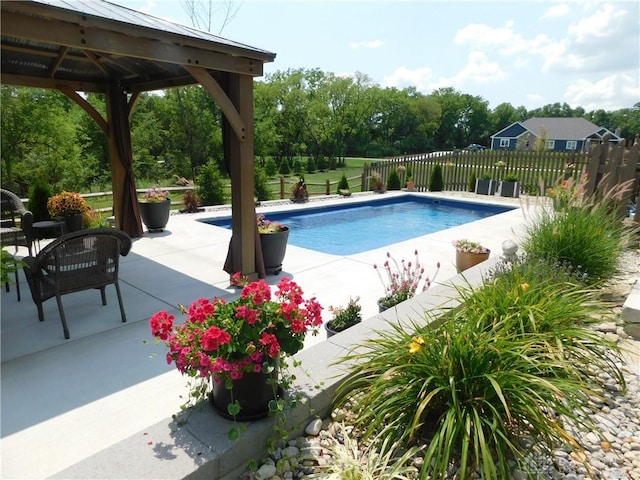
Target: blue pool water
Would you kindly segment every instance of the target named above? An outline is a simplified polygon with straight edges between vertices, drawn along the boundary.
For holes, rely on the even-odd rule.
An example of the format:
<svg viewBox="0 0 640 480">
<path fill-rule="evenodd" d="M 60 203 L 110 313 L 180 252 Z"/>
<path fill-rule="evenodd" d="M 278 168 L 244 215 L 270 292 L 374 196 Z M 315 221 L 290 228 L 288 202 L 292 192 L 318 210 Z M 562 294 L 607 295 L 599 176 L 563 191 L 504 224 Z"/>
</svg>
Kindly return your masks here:
<svg viewBox="0 0 640 480">
<path fill-rule="evenodd" d="M 290 227 L 289 244 L 335 255 L 350 255 L 396 243 L 505 212 L 514 209 L 509 207 L 479 204 L 452 200 L 421 197 L 408 195 L 386 199 L 363 202 L 355 204 L 327 206 L 276 213 L 270 213 L 265 216 L 270 220 L 280 222 Z M 206 223 L 231 229 L 231 218 L 224 219 L 204 219 Z"/>
</svg>

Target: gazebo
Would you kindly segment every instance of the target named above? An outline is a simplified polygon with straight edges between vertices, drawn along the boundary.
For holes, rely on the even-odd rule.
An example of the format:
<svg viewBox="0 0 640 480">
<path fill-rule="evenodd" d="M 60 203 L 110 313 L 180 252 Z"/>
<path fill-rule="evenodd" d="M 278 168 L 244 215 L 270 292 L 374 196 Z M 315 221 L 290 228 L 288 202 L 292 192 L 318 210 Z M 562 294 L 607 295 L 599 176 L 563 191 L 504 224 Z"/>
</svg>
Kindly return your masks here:
<svg viewBox="0 0 640 480">
<path fill-rule="evenodd" d="M 253 79 L 263 75 L 263 63 L 275 61 L 275 54 L 100 0 L 46 0 L 10 1 L 2 0 L 1 8 L 1 83 L 59 90 L 80 106 L 92 117 L 108 138 L 115 219 L 115 225 L 135 238 L 143 234 L 136 194 L 129 120 L 137 99 L 142 92 L 199 84 L 214 98 L 223 113 L 223 139 L 225 160 L 230 167 L 233 226 L 229 269 L 253 279 L 257 277 L 255 211 L 253 185 Z M 106 119 L 78 92 L 92 92 L 105 94 L 107 109 Z"/>
</svg>

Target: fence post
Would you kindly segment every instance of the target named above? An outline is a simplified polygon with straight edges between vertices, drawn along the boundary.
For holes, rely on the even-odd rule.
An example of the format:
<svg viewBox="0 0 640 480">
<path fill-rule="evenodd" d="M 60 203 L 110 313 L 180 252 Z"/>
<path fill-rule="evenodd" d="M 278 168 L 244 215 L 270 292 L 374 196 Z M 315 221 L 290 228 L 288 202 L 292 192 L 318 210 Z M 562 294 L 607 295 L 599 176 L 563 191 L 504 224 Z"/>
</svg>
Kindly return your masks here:
<svg viewBox="0 0 640 480">
<path fill-rule="evenodd" d="M 330 195 L 330 180 L 328 179 L 326 179 L 326 194 L 327 196 Z"/>
<path fill-rule="evenodd" d="M 284 177 L 282 176 L 280 176 L 280 199 L 284 199 L 285 198 L 284 193 Z"/>
</svg>

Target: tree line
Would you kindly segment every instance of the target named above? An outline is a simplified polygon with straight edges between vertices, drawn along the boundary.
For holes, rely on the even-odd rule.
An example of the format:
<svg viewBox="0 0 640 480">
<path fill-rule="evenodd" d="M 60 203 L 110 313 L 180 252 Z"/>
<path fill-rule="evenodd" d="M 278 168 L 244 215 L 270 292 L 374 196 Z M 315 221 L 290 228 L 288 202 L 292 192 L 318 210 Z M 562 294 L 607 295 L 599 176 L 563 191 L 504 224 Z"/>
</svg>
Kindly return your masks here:
<svg viewBox="0 0 640 480">
<path fill-rule="evenodd" d="M 451 88 L 442 88 L 425 95 L 412 88 L 379 87 L 366 75 L 359 73 L 352 77 L 342 77 L 316 69 L 293 69 L 272 73 L 254 84 L 254 145 L 257 168 L 263 168 L 269 176 L 299 169 L 303 156 L 305 172 L 344 167 L 347 157 L 378 158 L 461 148 L 473 142 L 488 146 L 491 135 L 514 122 L 533 117 L 582 117 L 632 140 L 640 131 L 640 103 L 617 111 L 590 111 L 556 103 L 532 110 L 505 102 L 492 109 L 482 97 L 463 93 Z M 92 119 L 72 101 L 59 92 L 1 85 L 2 186 L 25 196 L 34 179 L 45 181 L 54 191 L 64 189 L 86 191 L 110 189 L 110 172 L 106 137 Z M 135 173 L 138 180 L 161 183 L 173 178 L 195 179 L 205 166 L 215 167 L 226 176 L 222 142 L 222 113 L 210 95 L 199 86 L 169 89 L 161 93 L 147 93 L 140 96 L 130 119 Z M 88 93 L 87 100 L 105 116 L 105 97 Z"/>
</svg>

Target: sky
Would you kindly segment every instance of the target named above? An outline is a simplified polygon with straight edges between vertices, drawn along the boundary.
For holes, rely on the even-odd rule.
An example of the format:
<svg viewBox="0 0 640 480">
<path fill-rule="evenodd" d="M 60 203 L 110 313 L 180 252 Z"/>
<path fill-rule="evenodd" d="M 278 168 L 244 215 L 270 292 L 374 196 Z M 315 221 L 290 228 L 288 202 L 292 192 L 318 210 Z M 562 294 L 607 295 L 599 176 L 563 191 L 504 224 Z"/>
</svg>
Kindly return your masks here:
<svg viewBox="0 0 640 480">
<path fill-rule="evenodd" d="M 600 109 L 609 111 L 632 107 L 640 101 L 640 4 L 637 0 L 609 1 L 588 0 L 560 1 L 384 1 L 380 0 L 334 1 L 213 0 L 214 16 L 210 31 L 223 37 L 275 53 L 275 62 L 265 64 L 264 74 L 291 69 L 317 69 L 338 75 L 364 74 L 380 87 L 414 87 L 425 95 L 445 86 L 484 99 L 492 109 L 504 102 L 530 110 L 554 103 L 566 103 L 573 108 L 583 107 L 587 112 Z M 193 26 L 186 7 L 188 0 L 109 0 L 115 3 L 181 24 Z M 235 14 L 224 24 L 224 5 L 230 5 Z M 210 0 L 194 0 L 199 8 L 206 7 Z"/>
</svg>

